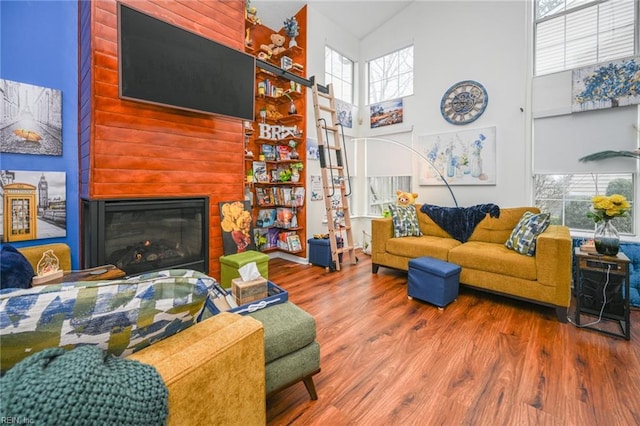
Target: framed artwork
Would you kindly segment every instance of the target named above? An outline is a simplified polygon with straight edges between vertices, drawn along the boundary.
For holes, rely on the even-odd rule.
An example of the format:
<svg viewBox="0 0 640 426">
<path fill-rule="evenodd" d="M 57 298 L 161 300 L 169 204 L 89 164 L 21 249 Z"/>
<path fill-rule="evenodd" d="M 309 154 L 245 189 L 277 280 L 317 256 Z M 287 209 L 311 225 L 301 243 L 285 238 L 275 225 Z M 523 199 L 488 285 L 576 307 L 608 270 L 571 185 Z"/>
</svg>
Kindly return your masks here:
<svg viewBox="0 0 640 426">
<path fill-rule="evenodd" d="M 224 255 L 229 255 L 256 249 L 255 243 L 253 237 L 253 226 L 251 212 L 251 207 L 249 201 L 229 201 L 229 202 L 219 202 L 220 218 L 222 230 L 223 248 Z"/>
<path fill-rule="evenodd" d="M 403 99 L 398 99 L 387 101 L 370 105 L 370 127 L 375 128 L 402 123 L 403 121 Z"/>
<path fill-rule="evenodd" d="M 0 90 L 3 94 L 1 104 L 2 114 L 0 118 L 0 152 L 11 153 L 62 156 L 62 91 L 8 80 L 0 79 Z"/>
<path fill-rule="evenodd" d="M 346 102 L 336 99 L 336 110 L 338 122 L 340 124 L 345 128 L 349 128 L 349 129 L 353 127 L 353 106 Z"/>
<path fill-rule="evenodd" d="M 445 185 L 438 173 L 446 180 L 449 185 L 496 185 L 496 127 L 490 127 L 433 135 L 419 136 L 416 149 L 430 161 L 433 167 L 420 159 L 419 164 L 419 185 Z"/>
<path fill-rule="evenodd" d="M 309 138 L 307 138 L 306 141 L 306 147 L 307 155 L 306 153 L 307 160 L 319 160 L 319 148 L 317 140 Z"/>
<path fill-rule="evenodd" d="M 589 66 L 573 70 L 572 75 L 572 112 L 577 112 L 631 105 L 640 103 L 640 66 L 637 56 L 633 58 L 614 61 L 608 63 Z"/>
<path fill-rule="evenodd" d="M 10 242 L 62 237 L 66 237 L 66 172 L 8 170 L 0 170 L 0 177 L 3 189 L 2 202 L 0 209 L 0 216 L 3 224 L 1 237 L 3 242 Z"/>
</svg>

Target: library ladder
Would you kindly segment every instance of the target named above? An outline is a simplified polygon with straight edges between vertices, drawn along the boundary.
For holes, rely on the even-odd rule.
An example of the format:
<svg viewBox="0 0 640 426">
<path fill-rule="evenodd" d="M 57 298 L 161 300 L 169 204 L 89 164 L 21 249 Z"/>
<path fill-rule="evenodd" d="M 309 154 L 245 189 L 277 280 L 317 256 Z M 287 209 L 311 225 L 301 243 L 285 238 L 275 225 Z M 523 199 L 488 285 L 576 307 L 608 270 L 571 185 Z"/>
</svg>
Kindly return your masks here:
<svg viewBox="0 0 640 426">
<path fill-rule="evenodd" d="M 314 80 L 312 87 L 314 111 L 315 115 L 321 175 L 327 221 L 332 263 L 336 270 L 340 270 L 341 258 L 344 262 L 344 254 L 348 255 L 354 265 L 358 260 L 355 251 L 348 198 L 351 194 L 351 186 L 342 125 L 338 121 L 333 86 L 330 84 L 325 87 L 319 86 Z M 342 245 L 337 243 L 340 236 Z"/>
</svg>

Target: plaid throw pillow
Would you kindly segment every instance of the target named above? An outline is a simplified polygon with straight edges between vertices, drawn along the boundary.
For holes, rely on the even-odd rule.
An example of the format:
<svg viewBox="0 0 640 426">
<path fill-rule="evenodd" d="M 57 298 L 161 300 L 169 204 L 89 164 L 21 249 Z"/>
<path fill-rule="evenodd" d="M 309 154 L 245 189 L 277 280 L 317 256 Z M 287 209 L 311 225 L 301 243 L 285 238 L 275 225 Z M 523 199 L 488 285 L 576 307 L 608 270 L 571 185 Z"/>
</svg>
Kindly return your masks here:
<svg viewBox="0 0 640 426">
<path fill-rule="evenodd" d="M 420 236 L 422 235 L 420 231 L 415 207 L 414 205 L 402 206 L 393 204 L 389 206 L 394 226 L 394 237 L 416 236 Z"/>
<path fill-rule="evenodd" d="M 546 230 L 550 223 L 550 213 L 542 213 L 536 214 L 529 212 L 525 212 L 507 240 L 505 244 L 506 248 L 512 249 L 521 254 L 534 257 L 535 253 L 537 236 Z"/>
</svg>

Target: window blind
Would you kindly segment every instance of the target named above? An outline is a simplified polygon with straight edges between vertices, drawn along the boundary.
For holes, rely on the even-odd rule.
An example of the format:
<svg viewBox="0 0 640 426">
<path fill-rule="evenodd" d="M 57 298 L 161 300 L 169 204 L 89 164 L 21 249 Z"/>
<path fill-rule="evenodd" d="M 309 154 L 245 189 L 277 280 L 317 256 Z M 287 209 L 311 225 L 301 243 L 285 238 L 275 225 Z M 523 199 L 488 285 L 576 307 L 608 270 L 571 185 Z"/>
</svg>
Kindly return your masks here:
<svg viewBox="0 0 640 426">
<path fill-rule="evenodd" d="M 598 172 L 602 173 L 613 172 L 634 172 L 636 168 L 636 160 L 629 158 L 620 158 L 591 162 L 580 162 L 579 158 L 598 152 L 606 150 L 622 150 L 631 151 L 635 149 L 638 134 L 634 126 L 638 120 L 638 109 L 636 105 L 631 106 L 534 119 L 533 145 L 534 173 L 560 173 L 565 174 Z"/>
<path fill-rule="evenodd" d="M 634 44 L 635 0 L 611 0 L 602 2 L 591 2 L 567 3 L 566 10 L 554 11 L 536 21 L 535 50 L 535 58 L 536 76 L 634 55 Z"/>
</svg>

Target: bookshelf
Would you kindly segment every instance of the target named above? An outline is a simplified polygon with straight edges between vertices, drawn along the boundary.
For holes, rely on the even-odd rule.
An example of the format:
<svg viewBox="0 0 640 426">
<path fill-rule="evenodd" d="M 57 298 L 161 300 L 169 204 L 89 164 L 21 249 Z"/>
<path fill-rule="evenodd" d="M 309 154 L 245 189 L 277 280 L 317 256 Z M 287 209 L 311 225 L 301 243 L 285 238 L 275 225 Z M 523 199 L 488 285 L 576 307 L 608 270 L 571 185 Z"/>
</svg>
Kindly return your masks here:
<svg viewBox="0 0 640 426">
<path fill-rule="evenodd" d="M 263 252 L 279 251 L 306 258 L 306 180 L 305 176 L 306 162 L 306 81 L 305 77 L 306 57 L 306 6 L 295 15 L 301 29 L 296 39 L 298 45 L 289 47 L 289 37 L 285 35 L 284 29 L 275 30 L 248 19 L 245 22 L 245 51 L 256 56 L 255 119 L 245 125 L 245 173 L 247 177 L 245 185 L 246 198 L 252 202 L 252 214 L 254 222 L 254 238 L 257 249 Z M 259 47 L 269 44 L 273 33 L 278 33 L 285 36 L 284 50 L 271 55 Z"/>
</svg>

